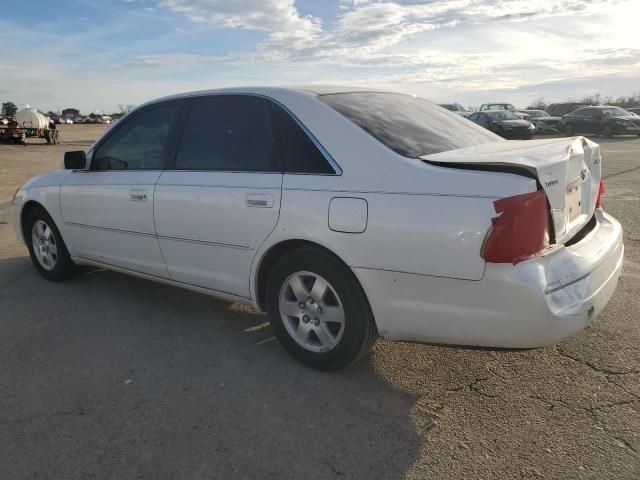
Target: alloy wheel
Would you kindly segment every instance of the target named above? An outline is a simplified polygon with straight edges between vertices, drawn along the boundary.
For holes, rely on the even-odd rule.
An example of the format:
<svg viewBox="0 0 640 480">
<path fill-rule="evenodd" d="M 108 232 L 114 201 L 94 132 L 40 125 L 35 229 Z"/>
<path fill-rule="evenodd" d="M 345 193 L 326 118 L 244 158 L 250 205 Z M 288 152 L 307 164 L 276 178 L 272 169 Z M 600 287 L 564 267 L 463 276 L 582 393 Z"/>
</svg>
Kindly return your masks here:
<svg viewBox="0 0 640 480">
<path fill-rule="evenodd" d="M 43 220 L 37 220 L 32 227 L 32 243 L 34 254 L 40 265 L 45 270 L 50 271 L 55 268 L 58 256 L 58 250 L 56 240 L 52 230 Z"/>
<path fill-rule="evenodd" d="M 345 314 L 343 305 L 334 288 L 322 276 L 307 271 L 295 272 L 287 278 L 280 289 L 279 300 L 279 307 L 281 318 L 288 333 L 294 341 L 307 350 L 314 352 L 326 352 L 336 347 L 344 334 L 345 322 Z"/>
</svg>

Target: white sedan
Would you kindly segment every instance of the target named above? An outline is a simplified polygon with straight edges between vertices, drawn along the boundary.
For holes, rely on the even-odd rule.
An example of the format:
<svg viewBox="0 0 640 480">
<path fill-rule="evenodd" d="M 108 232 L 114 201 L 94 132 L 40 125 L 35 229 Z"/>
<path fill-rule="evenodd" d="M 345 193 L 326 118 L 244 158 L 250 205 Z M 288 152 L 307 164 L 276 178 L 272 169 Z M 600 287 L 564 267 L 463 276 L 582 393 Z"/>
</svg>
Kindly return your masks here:
<svg viewBox="0 0 640 480">
<path fill-rule="evenodd" d="M 507 141 L 453 113 L 414 96 L 374 91 L 317 87 L 312 89 L 257 88 L 225 89 L 183 94 L 152 101 L 127 114 L 87 151 L 65 153 L 64 168 L 30 179 L 17 193 L 12 206 L 12 222 L 29 249 L 34 266 L 45 279 L 56 281 L 69 278 L 80 264 L 98 266 L 248 304 L 268 312 L 272 328 L 283 346 L 297 359 L 318 369 L 342 369 L 365 355 L 376 338 L 489 347 L 536 347 L 555 343 L 589 325 L 610 299 L 620 274 L 624 250 L 621 225 L 601 208 L 601 159 L 599 146 L 581 137 L 516 142 Z"/>
</svg>

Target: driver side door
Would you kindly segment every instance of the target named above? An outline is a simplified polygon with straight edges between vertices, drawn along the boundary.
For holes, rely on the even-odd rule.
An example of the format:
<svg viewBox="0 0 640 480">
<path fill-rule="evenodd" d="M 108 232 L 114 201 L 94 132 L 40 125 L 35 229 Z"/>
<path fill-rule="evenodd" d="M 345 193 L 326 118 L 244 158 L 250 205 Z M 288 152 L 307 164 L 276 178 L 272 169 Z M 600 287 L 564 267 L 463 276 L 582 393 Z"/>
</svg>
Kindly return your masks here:
<svg viewBox="0 0 640 480">
<path fill-rule="evenodd" d="M 173 135 L 183 104 L 179 102 L 170 102 L 145 108 L 130 115 L 114 128 L 89 154 L 90 170 L 72 171 L 61 187 L 60 198 L 66 238 L 72 255 L 133 271 L 166 278 L 169 274 L 156 237 L 153 212 L 154 192 L 155 186 L 164 168 Z"/>
</svg>

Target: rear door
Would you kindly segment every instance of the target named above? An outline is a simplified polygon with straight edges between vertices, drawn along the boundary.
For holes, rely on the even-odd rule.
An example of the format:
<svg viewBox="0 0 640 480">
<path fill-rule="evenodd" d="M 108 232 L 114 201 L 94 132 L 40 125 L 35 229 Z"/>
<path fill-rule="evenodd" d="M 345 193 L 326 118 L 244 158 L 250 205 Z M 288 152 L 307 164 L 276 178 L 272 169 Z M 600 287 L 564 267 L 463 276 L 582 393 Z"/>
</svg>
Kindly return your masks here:
<svg viewBox="0 0 640 480">
<path fill-rule="evenodd" d="M 146 108 L 136 112 L 118 124 L 110 134 L 95 147 L 90 155 L 90 170 L 72 172 L 61 187 L 60 201 L 65 225 L 65 236 L 75 255 L 119 267 L 156 276 L 167 277 L 167 270 L 155 234 L 153 211 L 153 196 L 155 185 L 161 174 L 168 154 L 168 149 L 181 106 L 176 101 Z"/>
<path fill-rule="evenodd" d="M 275 227 L 279 213 L 283 175 L 271 125 L 269 101 L 259 97 L 244 95 L 213 95 L 200 97 L 191 101 L 171 168 L 161 175 L 155 190 L 155 222 L 158 239 L 171 277 L 177 281 L 243 297 L 250 297 L 249 281 L 251 265 L 256 251 Z"/>
</svg>

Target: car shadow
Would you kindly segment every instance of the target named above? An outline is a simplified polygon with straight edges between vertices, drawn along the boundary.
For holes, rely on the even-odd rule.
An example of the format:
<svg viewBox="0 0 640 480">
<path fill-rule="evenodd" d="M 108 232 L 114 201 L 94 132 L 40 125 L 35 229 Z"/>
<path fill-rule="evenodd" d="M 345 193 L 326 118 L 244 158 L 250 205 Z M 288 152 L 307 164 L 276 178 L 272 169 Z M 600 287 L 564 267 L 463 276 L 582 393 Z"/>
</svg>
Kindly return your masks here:
<svg viewBox="0 0 640 480">
<path fill-rule="evenodd" d="M 9 478 L 28 478 L 44 474 L 53 478 L 94 476 L 106 471 L 115 478 L 401 478 L 417 460 L 424 445 L 409 415 L 416 398 L 385 382 L 368 359 L 345 371 L 324 374 L 304 367 L 290 358 L 274 338 L 266 317 L 243 305 L 226 303 L 203 295 L 100 269 L 83 269 L 73 280 L 62 283 L 46 282 L 35 273 L 27 256 L 0 260 L 2 310 L 0 350 L 6 353 L 0 375 L 0 389 L 9 393 L 0 397 L 0 446 L 11 461 Z"/>
</svg>

